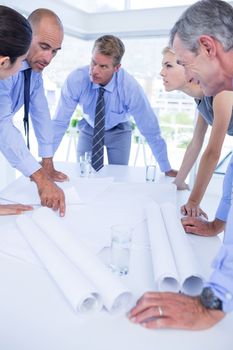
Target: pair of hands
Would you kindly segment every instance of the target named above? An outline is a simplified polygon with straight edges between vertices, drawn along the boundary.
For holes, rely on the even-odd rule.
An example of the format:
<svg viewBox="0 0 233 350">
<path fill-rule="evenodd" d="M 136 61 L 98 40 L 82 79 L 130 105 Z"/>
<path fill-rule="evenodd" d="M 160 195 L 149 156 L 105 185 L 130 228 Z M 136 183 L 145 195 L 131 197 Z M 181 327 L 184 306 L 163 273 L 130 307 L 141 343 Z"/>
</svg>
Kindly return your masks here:
<svg viewBox="0 0 233 350">
<path fill-rule="evenodd" d="M 55 211 L 59 211 L 60 216 L 64 216 L 66 207 L 65 202 L 65 196 L 63 190 L 56 185 L 53 181 L 60 182 L 67 181 L 69 180 L 68 176 L 61 172 L 55 170 L 53 163 L 52 158 L 47 158 L 42 160 L 41 164 L 42 168 L 37 171 L 33 174 L 32 173 L 31 179 L 37 184 L 38 190 L 39 195 L 41 200 L 41 205 L 51 208 Z"/>
<path fill-rule="evenodd" d="M 224 231 L 225 226 L 225 222 L 216 218 L 212 221 L 208 221 L 208 217 L 206 213 L 198 206 L 193 206 L 193 204 L 189 202 L 181 207 L 181 213 L 186 216 L 182 218 L 181 221 L 185 231 L 188 233 L 190 233 L 202 236 L 208 237 L 215 236 L 221 232 Z"/>
<path fill-rule="evenodd" d="M 182 294 L 166 292 L 147 292 L 138 300 L 136 306 L 132 309 L 128 315 L 129 320 L 142 326 L 149 329 L 170 328 L 182 329 L 201 330 L 209 328 L 213 326 L 225 316 L 224 312 L 219 310 L 211 310 L 204 307 L 201 303 L 198 297 L 193 297 Z"/>
</svg>

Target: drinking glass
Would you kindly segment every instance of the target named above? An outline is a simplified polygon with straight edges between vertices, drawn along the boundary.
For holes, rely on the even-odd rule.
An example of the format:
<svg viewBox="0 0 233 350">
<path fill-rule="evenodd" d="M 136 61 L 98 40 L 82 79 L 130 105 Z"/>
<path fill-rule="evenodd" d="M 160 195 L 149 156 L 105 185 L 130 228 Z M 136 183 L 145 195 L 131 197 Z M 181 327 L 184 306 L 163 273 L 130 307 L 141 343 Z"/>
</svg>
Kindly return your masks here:
<svg viewBox="0 0 233 350">
<path fill-rule="evenodd" d="M 132 238 L 132 229 L 130 226 L 126 225 L 115 225 L 111 227 L 111 242 L 110 263 L 110 267 L 113 273 L 117 274 L 118 275 L 127 275 L 129 271 L 130 250 Z"/>
<path fill-rule="evenodd" d="M 156 166 L 154 165 L 147 165 L 146 168 L 146 182 L 153 182 L 155 181 L 156 171 Z"/>
</svg>

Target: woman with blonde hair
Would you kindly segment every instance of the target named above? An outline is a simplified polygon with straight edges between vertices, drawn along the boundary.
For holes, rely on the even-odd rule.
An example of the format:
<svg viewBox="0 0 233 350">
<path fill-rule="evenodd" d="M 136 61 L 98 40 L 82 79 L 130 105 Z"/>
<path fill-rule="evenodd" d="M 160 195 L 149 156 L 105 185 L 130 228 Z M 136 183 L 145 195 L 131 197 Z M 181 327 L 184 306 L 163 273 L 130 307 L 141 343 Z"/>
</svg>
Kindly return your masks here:
<svg viewBox="0 0 233 350">
<path fill-rule="evenodd" d="M 187 81 L 184 69 L 181 65 L 177 63 L 175 53 L 167 46 L 163 51 L 162 69 L 160 73 L 163 79 L 164 86 L 166 91 L 178 90 L 194 97 L 199 112 L 192 139 L 187 148 L 181 166 L 174 182 L 179 190 L 186 189 L 189 187 L 185 184 L 185 180 L 196 160 L 201 150 L 208 126 L 211 125 L 212 129 L 208 143 L 201 157 L 197 174 L 193 188 L 189 197 L 188 202 L 181 207 L 182 214 L 190 216 L 198 216 L 203 215 L 207 217 L 206 213 L 199 206 L 211 178 L 220 156 L 223 143 L 226 134 L 233 135 L 233 117 L 232 113 L 233 103 L 233 92 L 229 91 L 224 91 L 213 97 L 204 96 L 202 90 L 198 84 L 192 81 Z"/>
</svg>

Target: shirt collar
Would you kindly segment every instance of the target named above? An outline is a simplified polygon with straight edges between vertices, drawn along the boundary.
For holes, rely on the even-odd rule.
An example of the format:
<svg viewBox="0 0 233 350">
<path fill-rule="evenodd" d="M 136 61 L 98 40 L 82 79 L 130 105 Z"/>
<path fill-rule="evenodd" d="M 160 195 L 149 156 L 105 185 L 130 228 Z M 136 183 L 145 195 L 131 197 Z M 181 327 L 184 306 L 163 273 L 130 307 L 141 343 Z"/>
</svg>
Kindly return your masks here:
<svg viewBox="0 0 233 350">
<path fill-rule="evenodd" d="M 20 71 L 23 71 L 29 68 L 30 68 L 30 66 L 27 61 L 28 60 L 24 60 L 22 63 L 22 65 Z"/>
</svg>

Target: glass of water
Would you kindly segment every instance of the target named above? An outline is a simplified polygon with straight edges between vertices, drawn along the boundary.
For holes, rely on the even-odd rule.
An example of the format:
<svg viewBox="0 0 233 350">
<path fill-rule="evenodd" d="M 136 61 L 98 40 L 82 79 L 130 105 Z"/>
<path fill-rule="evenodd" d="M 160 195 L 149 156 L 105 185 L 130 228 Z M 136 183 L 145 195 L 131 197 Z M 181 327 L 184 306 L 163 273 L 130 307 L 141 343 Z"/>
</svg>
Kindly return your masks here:
<svg viewBox="0 0 233 350">
<path fill-rule="evenodd" d="M 85 154 L 81 155 L 80 154 L 79 161 L 80 171 L 80 175 L 81 177 L 85 177 L 86 175 L 86 165 Z"/>
<path fill-rule="evenodd" d="M 114 273 L 121 276 L 122 275 L 127 275 L 129 271 L 130 250 L 131 246 L 132 236 L 132 229 L 131 227 L 127 225 L 119 224 L 120 225 L 115 225 L 111 227 L 111 242 L 110 263 L 110 267 L 113 273 Z"/>
<path fill-rule="evenodd" d="M 92 170 L 91 162 L 92 160 L 92 152 L 90 151 L 86 151 L 84 157 L 85 155 L 86 169 L 86 176 L 89 176 L 91 174 Z"/>
<path fill-rule="evenodd" d="M 154 165 L 147 165 L 146 168 L 146 182 L 153 182 L 155 181 L 156 173 L 156 166 Z"/>
</svg>

